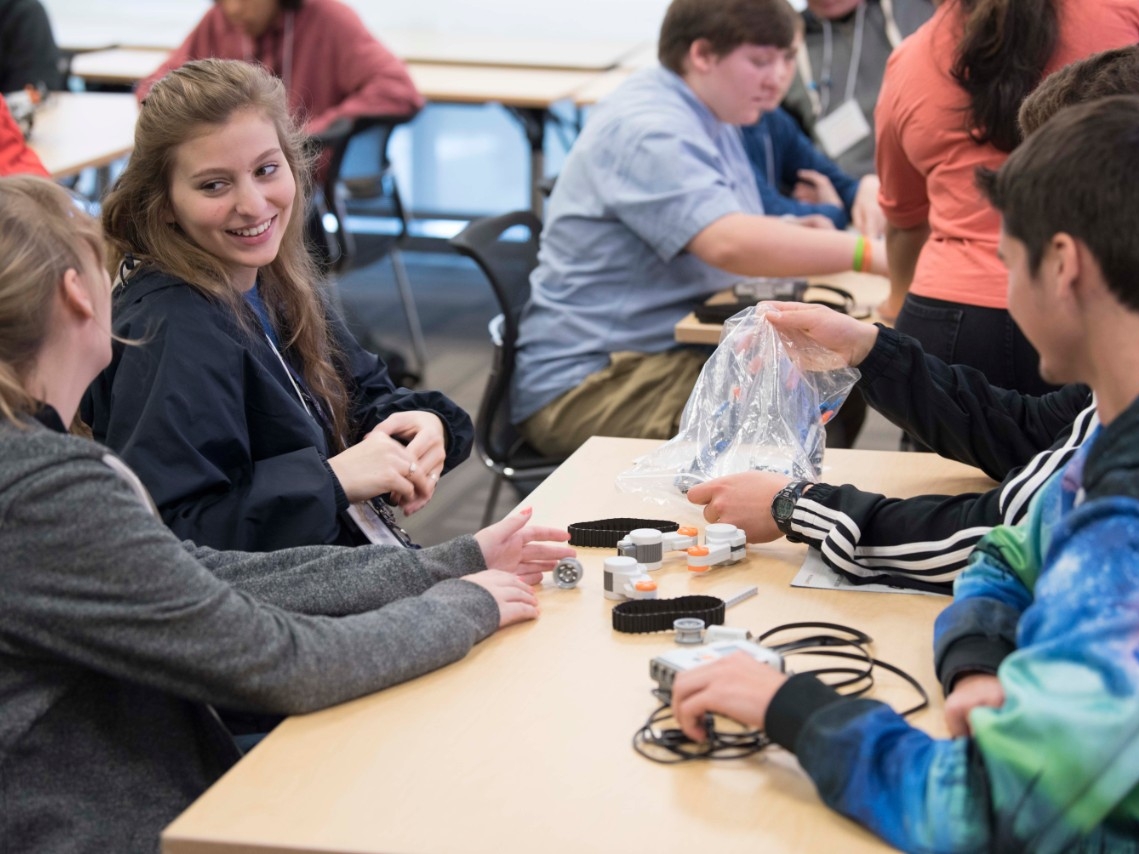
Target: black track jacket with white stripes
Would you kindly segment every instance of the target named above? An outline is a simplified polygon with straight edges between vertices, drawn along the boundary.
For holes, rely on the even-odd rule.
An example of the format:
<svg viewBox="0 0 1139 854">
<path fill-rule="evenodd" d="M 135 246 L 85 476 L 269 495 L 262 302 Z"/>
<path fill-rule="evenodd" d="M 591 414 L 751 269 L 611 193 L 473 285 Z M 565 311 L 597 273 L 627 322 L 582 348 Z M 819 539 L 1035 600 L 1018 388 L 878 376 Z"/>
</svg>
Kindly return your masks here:
<svg viewBox="0 0 1139 854">
<path fill-rule="evenodd" d="M 916 340 L 881 326 L 876 345 L 859 367 L 862 377 L 858 384 L 871 406 L 943 456 L 976 466 L 1001 484 L 987 493 L 958 495 L 927 495 L 906 499 L 889 498 L 850 486 L 814 485 L 796 504 L 790 527 L 820 551 L 825 563 L 856 583 L 882 582 L 951 594 L 951 581 L 962 570 L 975 543 L 996 524 L 1017 524 L 1024 516 L 1031 498 L 1098 425 L 1090 388 L 1075 384 L 1037 398 L 990 386 L 982 373 L 964 366 L 952 366 L 924 353 Z"/>
</svg>

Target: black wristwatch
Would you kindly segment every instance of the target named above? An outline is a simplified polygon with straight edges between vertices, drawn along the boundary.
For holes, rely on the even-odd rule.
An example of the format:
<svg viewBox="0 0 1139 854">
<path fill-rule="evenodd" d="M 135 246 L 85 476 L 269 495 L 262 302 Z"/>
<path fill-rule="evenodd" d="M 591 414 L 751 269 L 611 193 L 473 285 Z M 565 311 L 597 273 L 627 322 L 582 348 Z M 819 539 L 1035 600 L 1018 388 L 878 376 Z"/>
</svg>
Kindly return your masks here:
<svg viewBox="0 0 1139 854">
<path fill-rule="evenodd" d="M 773 498 L 771 506 L 771 514 L 778 528 L 786 537 L 788 541 L 795 543 L 804 542 L 803 538 L 792 531 L 791 525 L 793 512 L 800 497 L 807 488 L 813 485 L 810 481 L 793 481 L 780 490 Z"/>
</svg>

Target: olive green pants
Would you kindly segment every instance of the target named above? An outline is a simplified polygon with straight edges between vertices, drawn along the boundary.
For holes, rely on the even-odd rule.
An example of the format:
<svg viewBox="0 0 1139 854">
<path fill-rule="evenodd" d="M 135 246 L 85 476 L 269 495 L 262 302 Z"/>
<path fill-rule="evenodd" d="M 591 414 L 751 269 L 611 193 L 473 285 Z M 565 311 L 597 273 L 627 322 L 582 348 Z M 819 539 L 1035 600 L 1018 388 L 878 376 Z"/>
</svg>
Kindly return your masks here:
<svg viewBox="0 0 1139 854">
<path fill-rule="evenodd" d="M 613 353 L 609 366 L 588 376 L 576 387 L 568 391 L 526 420 L 519 428 L 524 438 L 541 453 L 551 456 L 566 456 L 594 435 L 641 438 L 667 439 L 676 435 L 683 410 L 708 355 L 704 348 L 686 348 L 655 354 L 628 352 Z"/>
</svg>

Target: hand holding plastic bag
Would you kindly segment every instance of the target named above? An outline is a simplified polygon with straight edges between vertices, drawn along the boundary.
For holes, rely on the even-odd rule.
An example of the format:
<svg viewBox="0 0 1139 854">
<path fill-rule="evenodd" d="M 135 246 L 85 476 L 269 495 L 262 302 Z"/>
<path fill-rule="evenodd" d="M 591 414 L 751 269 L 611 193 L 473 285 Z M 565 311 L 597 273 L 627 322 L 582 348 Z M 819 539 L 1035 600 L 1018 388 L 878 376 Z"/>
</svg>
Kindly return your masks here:
<svg viewBox="0 0 1139 854">
<path fill-rule="evenodd" d="M 725 323 L 718 348 L 705 365 L 684 410 L 678 435 L 656 450 L 637 460 L 632 468 L 618 476 L 618 488 L 664 502 L 680 499 L 690 486 L 721 476 L 749 470 L 781 472 L 795 479 L 818 480 L 825 447 L 825 424 L 837 413 L 860 374 L 841 357 L 800 334 L 778 332 L 767 320 L 768 303 L 739 312 Z"/>
</svg>

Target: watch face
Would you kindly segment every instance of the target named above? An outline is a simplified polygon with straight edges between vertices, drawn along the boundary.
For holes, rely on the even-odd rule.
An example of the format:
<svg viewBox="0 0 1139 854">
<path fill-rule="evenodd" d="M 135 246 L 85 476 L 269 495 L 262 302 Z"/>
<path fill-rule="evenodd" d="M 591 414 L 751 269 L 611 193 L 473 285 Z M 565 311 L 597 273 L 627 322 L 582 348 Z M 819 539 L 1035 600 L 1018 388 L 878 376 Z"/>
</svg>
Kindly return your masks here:
<svg viewBox="0 0 1139 854">
<path fill-rule="evenodd" d="M 772 512 L 776 519 L 781 520 L 786 520 L 791 518 L 795 505 L 795 501 L 794 497 L 785 493 L 781 492 L 776 497 L 773 503 Z"/>
</svg>

